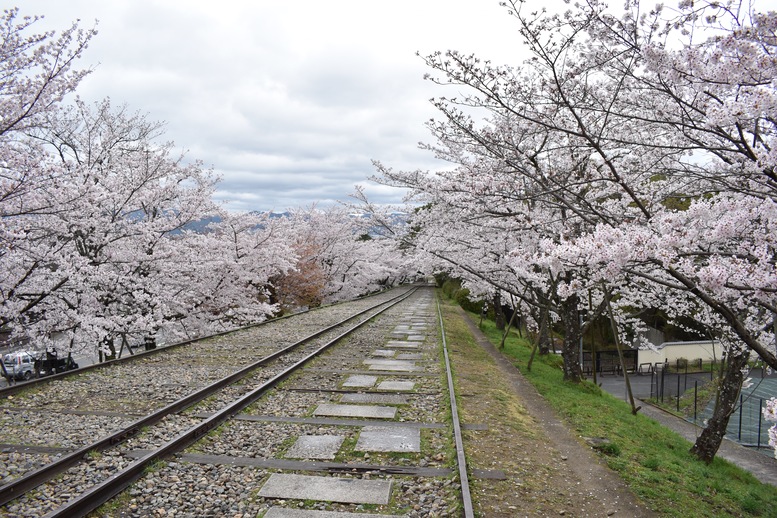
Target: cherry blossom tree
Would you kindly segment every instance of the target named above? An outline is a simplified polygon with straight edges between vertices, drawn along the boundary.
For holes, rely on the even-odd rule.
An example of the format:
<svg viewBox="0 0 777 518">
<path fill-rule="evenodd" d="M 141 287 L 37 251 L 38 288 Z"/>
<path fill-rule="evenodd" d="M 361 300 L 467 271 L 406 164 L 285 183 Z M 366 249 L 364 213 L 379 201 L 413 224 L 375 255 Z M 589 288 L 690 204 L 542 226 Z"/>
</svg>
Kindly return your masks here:
<svg viewBox="0 0 777 518">
<path fill-rule="evenodd" d="M 731 3 L 682 3 L 675 12 L 660 7 L 644 12 L 638 2 L 628 2 L 622 15 L 615 16 L 597 1 L 591 0 L 558 15 L 530 11 L 524 2 L 506 2 L 532 56 L 520 67 L 502 67 L 453 51 L 428 55 L 429 79 L 456 88 L 457 97 L 435 99 L 443 119 L 429 124 L 438 144 L 428 148 L 457 166 L 432 180 L 419 173 L 395 173 L 379 168 L 384 182 L 424 192 L 436 210 L 467 214 L 458 221 L 509 219 L 521 224 L 528 245 L 510 251 L 512 271 L 545 275 L 567 335 L 577 337 L 576 315 L 586 297 L 598 308 L 612 296 L 618 320 L 625 324 L 635 308 L 668 307 L 672 316 L 696 319 L 726 344 L 727 360 L 716 411 L 693 451 L 707 462 L 713 458 L 733 407 L 750 350 L 772 367 L 777 366 L 774 350 L 774 199 L 775 13 L 757 13 L 751 6 Z"/>
<path fill-rule="evenodd" d="M 582 379 L 579 350 L 580 337 L 602 309 L 592 312 L 592 318 L 581 325 L 576 297 L 558 298 L 555 287 L 562 279 L 558 270 L 542 258 L 541 246 L 545 241 L 558 242 L 566 230 L 559 224 L 565 217 L 555 206 L 536 199 L 526 183 L 516 186 L 505 169 L 497 174 L 491 162 L 484 167 L 482 154 L 471 160 L 462 150 L 455 151 L 457 139 L 452 139 L 444 144 L 434 149 L 439 156 L 464 164 L 453 170 L 431 175 L 397 172 L 376 164 L 381 176 L 376 179 L 394 186 L 410 189 L 411 197 L 425 205 L 415 212 L 411 222 L 416 231 L 410 238 L 402 236 L 421 252 L 431 255 L 436 261 L 436 267 L 450 271 L 462 279 L 472 295 L 488 299 L 512 299 L 527 318 L 527 324 L 539 333 L 544 347 L 548 347 L 548 330 L 552 322 L 558 322 L 565 329 L 563 350 L 565 379 L 576 382 Z M 501 175 L 501 179 L 489 183 L 492 179 Z"/>
<path fill-rule="evenodd" d="M 57 36 L 53 31 L 35 34 L 30 34 L 40 17 L 20 17 L 18 8 L 4 10 L 0 23 L 2 27 L 3 43 L 0 53 L 0 70 L 4 79 L 0 88 L 0 112 L 2 116 L 0 123 L 0 136 L 11 137 L 16 133 L 40 126 L 42 116 L 46 114 L 69 93 L 73 92 L 80 81 L 90 70 L 74 70 L 73 65 L 81 56 L 96 31 L 80 29 L 77 22 Z"/>
<path fill-rule="evenodd" d="M 34 198 L 37 188 L 48 181 L 55 172 L 41 165 L 43 152 L 39 146 L 25 138 L 25 133 L 45 124 L 46 115 L 68 94 L 72 92 L 89 70 L 76 70 L 72 67 L 86 48 L 90 39 L 97 33 L 93 30 L 84 31 L 75 24 L 57 37 L 54 32 L 31 33 L 39 17 L 25 17 L 20 20 L 18 9 L 5 10 L 1 22 L 4 43 L 0 49 L 0 71 L 4 80 L 0 84 L 0 148 L 2 155 L 0 167 L 0 225 L 1 254 L 6 255 L 19 238 L 5 224 L 5 219 L 46 209 L 41 202 Z"/>
<path fill-rule="evenodd" d="M 55 39 L 54 33 L 25 36 L 37 19 L 18 20 L 18 10 L 4 13 L 4 45 L 0 52 L 5 81 L 0 86 L 0 149 L 3 155 L 0 164 L 0 325 L 20 340 L 65 353 L 96 347 L 102 358 L 112 358 L 132 343 L 155 348 L 156 342 L 187 338 L 255 323 L 279 312 L 282 305 L 316 305 L 362 295 L 406 279 L 408 263 L 388 242 L 370 234 L 369 224 L 343 208 L 299 210 L 280 220 L 268 214 L 229 214 L 213 203 L 212 195 L 217 178 L 199 162 L 187 160 L 171 142 L 164 142 L 163 125 L 108 99 L 90 105 L 76 98 L 68 106 L 62 102 L 87 72 L 70 70 L 95 31 L 82 32 L 75 25 Z"/>
<path fill-rule="evenodd" d="M 370 235 L 373 222 L 362 217 L 362 213 L 353 213 L 343 206 L 334 206 L 320 209 L 313 206 L 303 209 L 291 210 L 289 216 L 281 219 L 281 230 L 298 258 L 296 269 L 275 281 L 279 298 L 285 304 L 302 304 L 312 307 L 322 304 L 355 298 L 406 281 L 408 274 L 401 253 L 393 248 L 393 243 Z"/>
<path fill-rule="evenodd" d="M 691 451 L 710 462 L 723 437 L 728 419 L 734 410 L 751 350 L 771 366 L 775 366 L 773 325 L 775 317 L 774 282 L 774 137 L 775 13 L 760 14 L 747 4 L 683 4 L 672 18 L 658 9 L 642 14 L 636 4 L 619 20 L 598 11 L 584 20 L 592 39 L 585 49 L 587 59 L 593 54 L 597 73 L 615 78 L 608 89 L 572 88 L 585 99 L 560 103 L 575 117 L 574 134 L 586 142 L 620 196 L 638 211 L 626 212 L 617 224 L 602 220 L 596 231 L 582 238 L 598 250 L 610 249 L 605 261 L 589 262 L 592 266 L 609 264 L 614 274 L 651 280 L 640 287 L 660 292 L 682 312 L 701 321 L 726 344 L 726 367 L 721 382 L 715 412 Z M 603 248 L 601 238 L 612 233 L 626 239 L 609 239 Z M 567 83 L 557 82 L 556 91 L 568 92 Z M 613 120 L 612 138 L 602 121 Z M 579 258 L 581 251 L 567 250 Z M 572 27 L 582 26 L 578 17 Z"/>
<path fill-rule="evenodd" d="M 279 312 L 280 308 L 274 299 L 277 289 L 274 280 L 290 273 L 297 266 L 297 258 L 280 228 L 283 224 L 266 213 L 224 213 L 204 231 L 188 230 L 169 239 L 177 250 L 167 276 L 172 292 L 167 303 L 170 323 L 167 327 L 170 333 L 188 338 L 256 323 Z"/>
<path fill-rule="evenodd" d="M 0 91 L 0 329 L 15 320 L 17 315 L 37 311 L 37 304 L 47 296 L 46 289 L 33 288 L 27 297 L 19 297 L 19 293 L 34 283 L 31 278 L 37 270 L 46 266 L 47 258 L 42 256 L 26 262 L 25 257 L 37 244 L 27 239 L 34 215 L 50 211 L 46 198 L 41 192 L 42 187 L 55 184 L 60 173 L 59 168 L 47 162 L 45 150 L 38 143 L 27 138 L 26 134 L 45 126 L 48 114 L 55 110 L 66 95 L 74 91 L 81 79 L 89 73 L 88 69 L 77 70 L 73 67 L 97 31 L 80 29 L 76 23 L 58 35 L 54 32 L 33 33 L 38 17 L 20 17 L 18 9 L 5 10 L 1 19 L 3 42 L 0 52 L 0 69 L 3 78 Z"/>
<path fill-rule="evenodd" d="M 165 264 L 176 254 L 168 237 L 193 221 L 217 213 L 210 198 L 214 179 L 197 164 L 182 164 L 182 158 L 172 156 L 173 144 L 155 144 L 162 126 L 124 108 L 114 109 L 108 100 L 91 107 L 77 100 L 73 106 L 50 112 L 44 126 L 28 131 L 28 137 L 52 151 L 42 159 L 41 165 L 57 173 L 35 189 L 43 209 L 13 219 L 12 223 L 24 235 L 18 261 L 14 297 L 26 306 L 15 315 L 16 330 L 39 343 L 54 346 L 63 339 L 72 346 L 99 343 L 110 358 L 115 352 L 114 340 L 134 335 L 144 337 L 150 343 L 165 319 L 164 303 L 170 270 Z"/>
<path fill-rule="evenodd" d="M 5 306 L 18 309 L 7 318 L 16 334 L 56 349 L 76 350 L 98 344 L 100 354 L 110 359 L 128 344 L 142 342 L 149 349 L 160 339 L 190 338 L 257 322 L 278 311 L 271 299 L 270 279 L 292 269 L 294 257 L 276 223 L 258 214 L 226 214 L 211 201 L 216 178 L 197 163 L 185 163 L 183 156 L 176 154 L 172 142 L 159 143 L 163 126 L 123 107 L 114 108 L 108 99 L 91 106 L 77 100 L 74 105 L 48 114 L 46 125 L 28 132 L 28 136 L 49 153 L 41 164 L 54 173 L 35 191 L 41 210 L 7 219 L 20 237 L 13 255 L 17 264 L 8 263 L 7 278 L 15 278 L 13 293 Z M 213 221 L 204 231 L 190 228 L 208 219 Z"/>
</svg>

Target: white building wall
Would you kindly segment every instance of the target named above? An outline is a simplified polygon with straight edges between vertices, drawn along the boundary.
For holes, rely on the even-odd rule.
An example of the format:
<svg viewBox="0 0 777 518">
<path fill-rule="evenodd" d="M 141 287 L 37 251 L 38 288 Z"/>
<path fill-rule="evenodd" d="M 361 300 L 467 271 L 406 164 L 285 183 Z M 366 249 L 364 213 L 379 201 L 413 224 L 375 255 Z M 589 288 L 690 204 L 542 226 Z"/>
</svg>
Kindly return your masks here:
<svg viewBox="0 0 777 518">
<path fill-rule="evenodd" d="M 666 342 L 660 345 L 656 350 L 646 349 L 640 349 L 638 352 L 638 364 L 647 363 L 665 363 L 663 362 L 675 363 L 677 359 L 682 358 L 692 361 L 701 358 L 703 362 L 719 361 L 721 359 L 722 349 L 721 345 L 716 341 L 691 341 L 687 342 Z"/>
</svg>

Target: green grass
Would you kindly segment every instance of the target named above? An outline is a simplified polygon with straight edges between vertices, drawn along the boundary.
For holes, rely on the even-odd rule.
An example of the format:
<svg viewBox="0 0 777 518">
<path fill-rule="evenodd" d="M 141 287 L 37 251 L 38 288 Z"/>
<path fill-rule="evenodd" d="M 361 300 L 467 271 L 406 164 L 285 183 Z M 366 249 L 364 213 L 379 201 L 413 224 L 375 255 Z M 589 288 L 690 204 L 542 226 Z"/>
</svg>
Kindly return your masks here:
<svg viewBox="0 0 777 518">
<path fill-rule="evenodd" d="M 660 399 L 652 398 L 648 400 L 651 404 L 662 408 L 666 411 L 682 417 L 693 418 L 695 409 L 697 414 L 702 412 L 715 397 L 717 392 L 717 380 L 705 382 L 699 386 L 695 394 L 693 388 L 688 389 L 681 395 L 678 408 L 677 399 L 673 397 L 669 397 L 662 401 Z"/>
<path fill-rule="evenodd" d="M 527 372 L 526 367 L 531 349 L 527 341 L 511 333 L 506 342 L 504 352 L 561 416 L 582 437 L 601 438 L 609 440 L 596 448 L 610 468 L 616 471 L 645 504 L 661 516 L 695 517 L 746 516 L 773 516 L 777 509 L 777 489 L 760 482 L 749 473 L 722 459 L 716 459 L 709 466 L 689 453 L 691 443 L 656 422 L 640 414 L 633 416 L 628 404 L 613 397 L 588 381 L 578 385 L 564 382 L 559 357 L 555 355 L 535 356 L 531 372 Z M 502 334 L 491 321 L 484 321 L 481 328 L 493 344 L 498 345 Z M 479 315 L 470 315 L 477 323 Z"/>
<path fill-rule="evenodd" d="M 124 510 L 129 506 L 132 499 L 130 495 L 129 491 L 122 491 L 121 493 L 99 507 L 88 515 L 89 518 L 94 518 L 98 517 L 103 518 L 109 518 L 121 516 Z"/>
</svg>

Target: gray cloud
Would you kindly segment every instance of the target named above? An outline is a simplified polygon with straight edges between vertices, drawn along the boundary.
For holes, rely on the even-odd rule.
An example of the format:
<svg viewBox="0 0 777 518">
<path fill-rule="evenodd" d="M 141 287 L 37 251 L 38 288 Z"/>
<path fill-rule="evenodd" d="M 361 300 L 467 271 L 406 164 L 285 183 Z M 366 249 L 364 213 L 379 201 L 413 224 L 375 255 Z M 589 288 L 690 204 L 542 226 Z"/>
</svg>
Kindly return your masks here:
<svg viewBox="0 0 777 518">
<path fill-rule="evenodd" d="M 377 159 L 397 169 L 432 169 L 446 166 L 416 147 L 418 142 L 430 140 L 423 123 L 435 114 L 427 99 L 451 93 L 422 80 L 425 69 L 416 51 L 424 53 L 451 48 L 512 62 L 518 39 L 511 21 L 497 3 L 478 0 L 397 0 L 388 4 L 350 0 L 279 2 L 270 1 L 120 0 L 29 0 L 21 13 L 46 15 L 42 28 L 63 29 L 78 17 L 84 27 L 99 19 L 98 36 L 93 40 L 82 64 L 98 64 L 94 73 L 83 82 L 78 94 L 92 101 L 110 96 L 115 104 L 127 103 L 130 109 L 148 113 L 150 119 L 167 121 L 165 138 L 188 150 L 187 158 L 201 160 L 223 177 L 215 198 L 230 201 L 229 210 L 267 210 L 345 200 L 356 184 L 363 184 L 378 203 L 400 203 L 402 192 L 366 182 L 373 171 L 370 159 Z"/>
</svg>

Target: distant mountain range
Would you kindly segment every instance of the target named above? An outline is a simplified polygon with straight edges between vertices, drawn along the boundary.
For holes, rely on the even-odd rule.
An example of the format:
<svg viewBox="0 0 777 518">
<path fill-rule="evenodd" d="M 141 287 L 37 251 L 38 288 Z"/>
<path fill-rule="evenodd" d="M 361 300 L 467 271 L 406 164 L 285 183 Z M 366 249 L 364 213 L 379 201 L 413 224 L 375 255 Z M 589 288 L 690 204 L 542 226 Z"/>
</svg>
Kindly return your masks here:
<svg viewBox="0 0 777 518">
<path fill-rule="evenodd" d="M 208 217 L 188 223 L 178 232 L 187 231 L 192 231 L 197 233 L 201 233 L 205 232 L 208 225 L 212 223 L 217 223 L 221 221 L 221 217 L 216 216 L 212 217 Z M 390 215 L 392 225 L 404 226 L 407 221 L 408 214 L 403 212 L 392 212 Z M 284 212 L 269 212 L 269 219 L 277 219 L 290 216 L 290 212 L 286 211 Z M 353 213 L 349 216 L 356 218 L 363 218 L 368 219 L 372 218 L 372 214 L 365 214 Z M 264 215 L 268 213 L 260 211 L 252 211 L 253 214 Z M 369 233 L 375 235 L 381 234 L 376 230 Z"/>
</svg>

